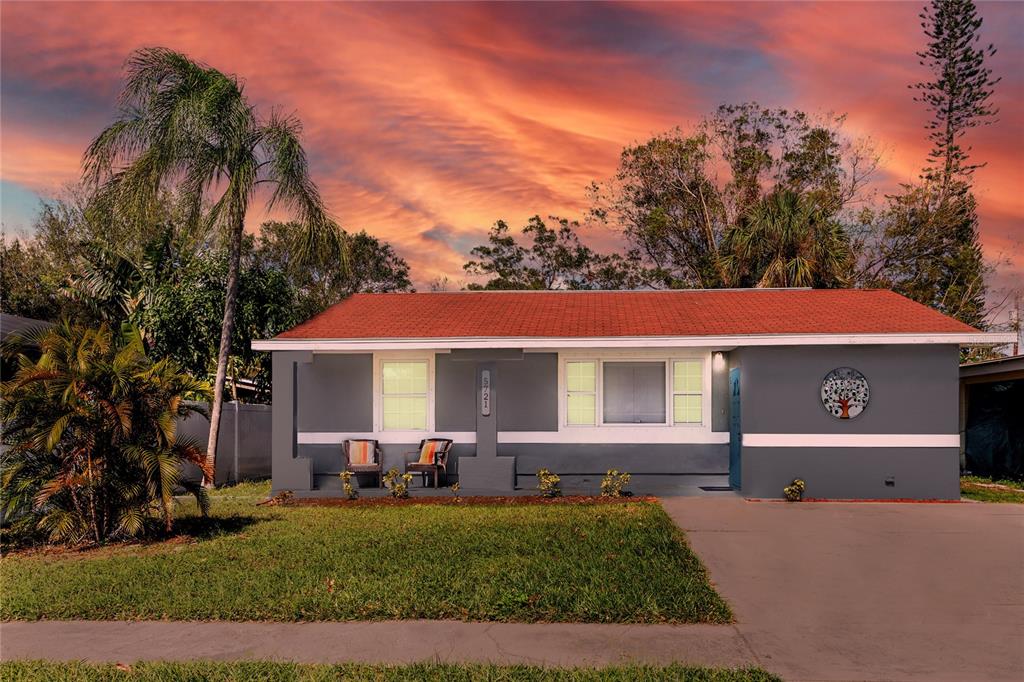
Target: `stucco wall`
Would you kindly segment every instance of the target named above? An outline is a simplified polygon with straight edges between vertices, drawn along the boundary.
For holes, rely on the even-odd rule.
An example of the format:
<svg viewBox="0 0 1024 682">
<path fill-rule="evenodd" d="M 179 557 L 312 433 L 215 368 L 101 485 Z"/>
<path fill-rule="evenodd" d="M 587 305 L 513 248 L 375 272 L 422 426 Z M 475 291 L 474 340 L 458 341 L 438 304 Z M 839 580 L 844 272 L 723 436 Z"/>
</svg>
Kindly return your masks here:
<svg viewBox="0 0 1024 682">
<path fill-rule="evenodd" d="M 496 405 L 498 431 L 558 431 L 557 353 L 524 353 L 513 359 L 495 362 L 493 368 L 496 391 L 501 393 Z M 438 431 L 473 431 L 477 428 L 475 397 L 478 363 L 485 359 L 468 359 L 464 353 L 439 353 L 435 356 L 436 424 Z"/>
<path fill-rule="evenodd" d="M 475 431 L 476 427 L 475 394 L 476 362 L 455 360 L 450 354 L 440 353 L 435 355 L 435 403 L 436 425 L 439 431 L 447 431 L 458 432 Z"/>
<path fill-rule="evenodd" d="M 499 393 L 497 408 L 497 427 L 499 431 L 558 431 L 558 356 L 554 353 L 525 353 L 521 361 L 497 363 L 497 389 Z"/>
<path fill-rule="evenodd" d="M 731 353 L 730 364 L 740 367 L 741 425 L 744 436 L 742 455 L 742 493 L 751 497 L 781 497 L 783 487 L 797 477 L 805 479 L 810 497 L 883 499 L 902 498 L 954 499 L 958 496 L 958 449 L 954 447 L 753 447 L 747 444 L 750 434 L 957 434 L 957 405 L 958 349 L 954 346 L 812 346 L 747 348 Z M 856 419 L 840 420 L 831 416 L 820 403 L 820 382 L 829 371 L 840 366 L 854 367 L 867 377 L 871 392 L 868 406 Z"/>
<path fill-rule="evenodd" d="M 898 433 L 917 434 L 956 433 L 958 429 L 958 349 L 954 346 L 808 346 L 804 347 L 756 347 L 736 351 L 741 363 L 742 428 L 745 433 Z M 871 392 L 869 405 L 856 419 L 837 420 L 823 408 L 820 398 L 820 382 L 830 370 L 843 366 L 854 367 L 868 379 Z"/>
<path fill-rule="evenodd" d="M 755 498 L 780 498 L 784 487 L 798 476 L 807 483 L 806 496 L 813 498 L 840 499 L 959 499 L 959 448 L 754 448 L 744 447 L 742 469 L 744 496 Z M 892 486 L 886 485 L 886 480 L 892 480 Z"/>
<path fill-rule="evenodd" d="M 596 475 L 615 469 L 635 474 L 728 474 L 728 444 L 515 444 L 507 443 L 498 445 L 498 454 L 504 456 L 515 455 L 518 474 L 533 475 L 539 468 L 548 468 L 560 474 L 571 475 Z"/>
<path fill-rule="evenodd" d="M 297 370 L 298 387 L 297 398 L 298 430 L 318 432 L 362 432 L 371 431 L 373 422 L 372 407 L 373 354 L 313 354 L 312 362 L 299 364 Z"/>
</svg>

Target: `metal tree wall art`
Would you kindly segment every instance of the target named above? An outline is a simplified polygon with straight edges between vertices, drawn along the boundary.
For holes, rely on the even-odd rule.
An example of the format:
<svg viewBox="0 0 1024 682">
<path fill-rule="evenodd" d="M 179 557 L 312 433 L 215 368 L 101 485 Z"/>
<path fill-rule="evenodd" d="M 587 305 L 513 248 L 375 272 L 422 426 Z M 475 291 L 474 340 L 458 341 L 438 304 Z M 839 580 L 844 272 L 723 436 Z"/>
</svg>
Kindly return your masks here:
<svg viewBox="0 0 1024 682">
<path fill-rule="evenodd" d="M 821 385 L 821 399 L 824 406 L 833 416 L 839 419 L 851 419 L 857 417 L 867 405 L 869 400 L 869 386 L 865 376 L 855 369 L 847 367 L 841 367 L 833 370 L 826 375 Z"/>
</svg>

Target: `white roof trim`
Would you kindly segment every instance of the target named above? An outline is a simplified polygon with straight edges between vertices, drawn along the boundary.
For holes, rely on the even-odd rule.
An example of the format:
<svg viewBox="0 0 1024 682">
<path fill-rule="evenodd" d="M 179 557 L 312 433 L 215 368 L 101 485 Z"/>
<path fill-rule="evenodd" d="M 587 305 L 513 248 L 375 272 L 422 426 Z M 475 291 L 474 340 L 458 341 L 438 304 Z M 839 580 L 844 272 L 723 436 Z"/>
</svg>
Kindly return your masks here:
<svg viewBox="0 0 1024 682">
<path fill-rule="evenodd" d="M 252 349 L 259 351 L 358 351 L 412 349 L 471 349 L 505 347 L 528 349 L 586 348 L 717 347 L 816 345 L 942 344 L 954 344 L 967 346 L 1008 344 L 1016 341 L 1016 334 L 1011 332 L 980 332 L 976 333 L 942 333 L 822 334 L 687 336 L 597 337 L 475 337 L 429 338 L 327 339 L 293 339 L 283 338 L 252 341 Z"/>
</svg>

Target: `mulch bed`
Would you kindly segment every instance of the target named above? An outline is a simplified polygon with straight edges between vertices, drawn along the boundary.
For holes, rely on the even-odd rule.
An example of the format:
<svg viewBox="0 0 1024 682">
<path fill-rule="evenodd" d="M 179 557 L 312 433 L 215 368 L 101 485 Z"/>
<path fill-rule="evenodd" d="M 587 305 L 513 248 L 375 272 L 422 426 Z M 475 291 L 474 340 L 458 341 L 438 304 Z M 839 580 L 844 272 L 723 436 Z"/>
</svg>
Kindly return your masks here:
<svg viewBox="0 0 1024 682">
<path fill-rule="evenodd" d="M 459 506 L 470 505 L 480 506 L 519 505 L 600 504 L 618 504 L 641 501 L 646 502 L 657 501 L 654 496 L 638 496 L 618 498 L 580 495 L 548 498 L 537 496 L 469 496 L 459 497 L 449 496 L 413 497 L 402 499 L 387 497 L 361 498 L 354 500 L 349 500 L 342 498 L 291 498 L 278 505 L 283 506 L 363 507 L 376 506 L 441 505 Z"/>
</svg>

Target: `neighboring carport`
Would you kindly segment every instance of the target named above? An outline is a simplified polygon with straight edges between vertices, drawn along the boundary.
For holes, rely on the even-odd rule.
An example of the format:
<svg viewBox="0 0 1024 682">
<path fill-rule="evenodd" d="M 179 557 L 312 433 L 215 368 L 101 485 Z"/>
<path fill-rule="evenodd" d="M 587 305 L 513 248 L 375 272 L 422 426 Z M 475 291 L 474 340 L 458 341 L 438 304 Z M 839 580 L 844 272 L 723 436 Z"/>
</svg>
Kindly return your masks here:
<svg viewBox="0 0 1024 682">
<path fill-rule="evenodd" d="M 1024 479 L 1024 354 L 962 365 L 960 369 L 960 418 L 961 442 L 961 468 L 968 473 L 996 478 Z"/>
</svg>

